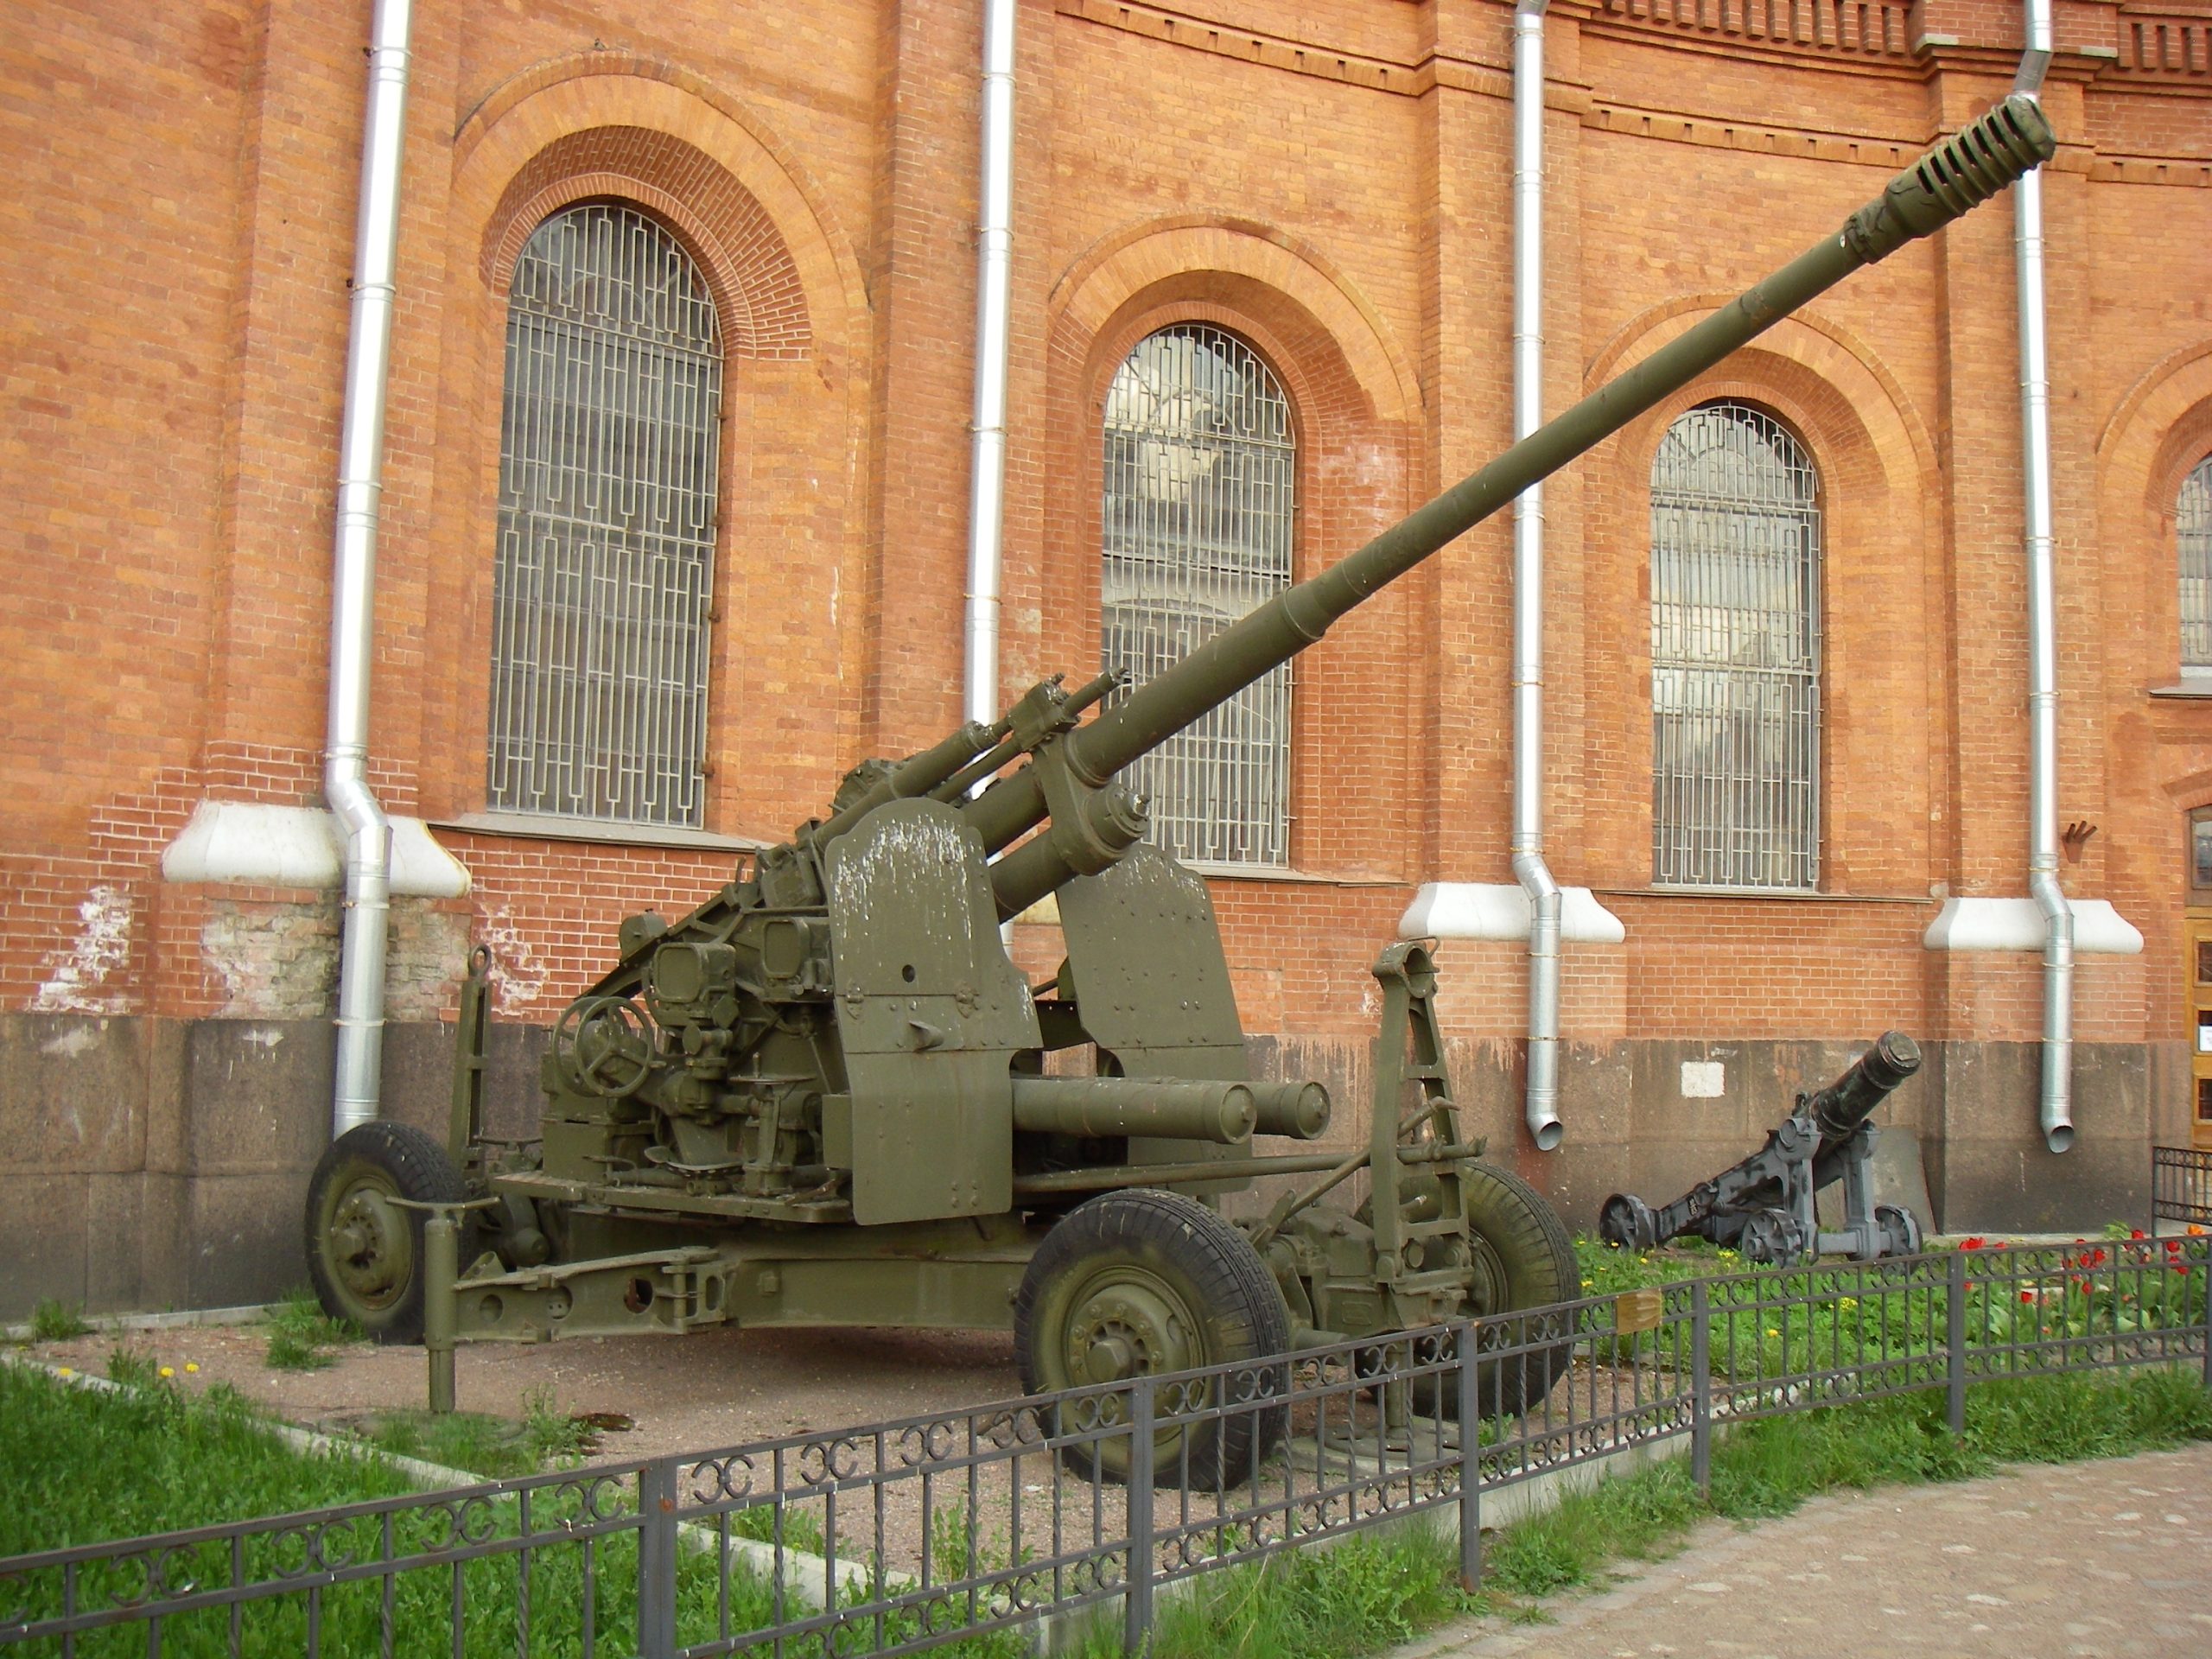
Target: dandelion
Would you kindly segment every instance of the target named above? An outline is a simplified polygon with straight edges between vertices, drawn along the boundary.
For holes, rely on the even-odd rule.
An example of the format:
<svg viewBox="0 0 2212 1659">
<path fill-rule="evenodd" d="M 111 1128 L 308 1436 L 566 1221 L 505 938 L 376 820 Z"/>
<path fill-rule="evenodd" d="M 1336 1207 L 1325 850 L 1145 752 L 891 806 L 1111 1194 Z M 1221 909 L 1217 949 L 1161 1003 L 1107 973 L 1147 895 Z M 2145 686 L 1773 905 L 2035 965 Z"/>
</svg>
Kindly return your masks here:
<svg viewBox="0 0 2212 1659">
<path fill-rule="evenodd" d="M 1584 1288 L 1589 1288 L 1593 1287 L 1593 1281 L 1586 1278 L 1581 1281 L 1581 1287 Z"/>
<path fill-rule="evenodd" d="M 67 1367 L 60 1367 L 57 1373 L 60 1377 L 65 1380 L 73 1379 L 76 1374 L 73 1369 Z"/>
<path fill-rule="evenodd" d="M 1770 1327 L 1766 1329 L 1765 1335 L 1770 1338 L 1779 1338 L 1782 1332 L 1777 1329 Z"/>
<path fill-rule="evenodd" d="M 196 1362 L 188 1362 L 183 1368 L 188 1374 L 196 1374 L 200 1369 Z"/>
<path fill-rule="evenodd" d="M 174 1378 L 175 1373 L 174 1368 L 164 1364 L 158 1369 L 158 1376 L 162 1379 L 167 1380 Z"/>
</svg>

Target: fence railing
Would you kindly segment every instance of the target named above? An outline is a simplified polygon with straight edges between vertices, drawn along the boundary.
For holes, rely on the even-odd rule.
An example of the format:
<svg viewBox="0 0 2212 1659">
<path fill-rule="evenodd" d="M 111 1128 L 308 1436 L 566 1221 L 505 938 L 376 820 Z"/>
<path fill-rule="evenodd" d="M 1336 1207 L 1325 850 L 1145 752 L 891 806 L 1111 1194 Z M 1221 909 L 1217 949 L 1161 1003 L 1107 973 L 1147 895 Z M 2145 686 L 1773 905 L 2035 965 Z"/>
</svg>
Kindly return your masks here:
<svg viewBox="0 0 2212 1659">
<path fill-rule="evenodd" d="M 2152 1149 L 2152 1184 L 2153 1219 L 2178 1221 L 2212 1228 L 2212 1151 L 2155 1146 Z"/>
<path fill-rule="evenodd" d="M 1518 1482 L 1684 1438 L 1697 1481 L 1707 1481 L 1715 1429 L 1730 1422 L 1922 1389 L 1945 1389 L 1952 1428 L 1962 1431 L 1970 1382 L 2093 1369 L 2188 1364 L 2212 1387 L 2212 1236 L 1986 1249 L 1721 1275 L 1306 1352 L 674 1458 L 661 1458 L 0 1560 L 0 1642 L 48 1653 L 595 1655 L 804 1656 L 914 1651 L 964 1639 L 976 1656 L 1016 1653 L 1038 1620 L 1119 1600 L 1126 1645 L 1139 1650 L 1161 1587 L 1219 1567 L 1405 1516 L 1432 1513 L 1456 1521 L 1465 1578 L 1478 1581 L 1484 1499 Z"/>
</svg>

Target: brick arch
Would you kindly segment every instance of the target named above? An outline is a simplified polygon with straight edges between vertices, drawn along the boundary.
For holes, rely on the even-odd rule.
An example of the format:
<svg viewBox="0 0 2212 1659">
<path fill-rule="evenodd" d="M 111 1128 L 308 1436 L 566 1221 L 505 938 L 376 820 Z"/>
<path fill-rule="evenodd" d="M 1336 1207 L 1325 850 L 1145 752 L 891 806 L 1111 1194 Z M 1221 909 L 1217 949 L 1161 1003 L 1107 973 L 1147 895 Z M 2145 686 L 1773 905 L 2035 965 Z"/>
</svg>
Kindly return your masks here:
<svg viewBox="0 0 2212 1659">
<path fill-rule="evenodd" d="M 1099 654 L 1100 424 L 1111 377 L 1135 343 L 1157 329 L 1181 322 L 1209 322 L 1247 340 L 1275 373 L 1290 401 L 1299 443 L 1294 575 L 1302 579 L 1351 551 L 1411 509 L 1421 469 L 1418 384 L 1357 293 L 1315 255 L 1262 226 L 1181 219 L 1149 223 L 1093 246 L 1056 285 L 1048 310 L 1047 542 L 1037 569 L 1025 574 L 1049 623 L 1038 644 L 1053 667 L 1089 668 Z M 1413 663 L 1435 649 L 1429 633 L 1415 626 L 1427 572 L 1340 622 L 1325 645 L 1300 658 L 1293 707 L 1293 862 L 1305 870 L 1372 869 L 1379 855 L 1363 836 L 1370 824 L 1411 815 L 1414 772 L 1424 758 L 1416 744 L 1371 745 L 1322 758 L 1325 711 L 1353 707 L 1414 733 L 1427 730 L 1426 706 L 1372 709 L 1376 686 L 1361 663 Z M 1351 823 L 1338 804 L 1356 798 L 1376 802 L 1382 810 Z"/>
<path fill-rule="evenodd" d="M 706 829 L 757 836 L 808 811 L 835 784 L 822 758 L 850 752 L 859 715 L 838 693 L 849 664 L 865 654 L 864 619 L 835 597 L 868 585 L 868 419 L 873 333 L 860 267 L 819 191 L 757 114 L 690 73 L 626 54 L 593 52 L 542 64 L 501 82 L 468 113 L 457 136 L 443 245 L 448 288 L 432 514 L 430 662 L 422 744 L 426 811 L 451 817 L 480 810 L 490 651 L 491 530 L 496 513 L 507 287 L 523 241 L 548 214 L 582 200 L 623 200 L 655 217 L 693 253 L 717 303 L 732 362 L 724 383 L 715 628 L 708 671 L 710 764 Z M 798 736 L 746 717 L 771 699 L 793 709 Z M 801 642 L 779 652 L 759 649 L 760 639 Z M 821 579 L 791 582 L 794 567 Z"/>
<path fill-rule="evenodd" d="M 2212 340 L 2177 350 L 2146 372 L 2119 402 L 2099 438 L 2097 454 L 2100 548 L 2108 613 L 2142 618 L 2136 673 L 2144 685 L 2170 684 L 2178 677 L 2179 644 L 2177 525 L 2177 494 L 2189 472 L 2212 451 Z"/>
<path fill-rule="evenodd" d="M 1711 389 L 1723 378 L 1770 382 L 1777 396 L 1801 399 L 1812 420 L 1847 448 L 1864 442 L 1894 487 L 1931 476 L 1939 464 L 1932 435 L 1907 393 L 1877 352 L 1853 331 L 1816 310 L 1804 310 L 1783 319 L 1700 381 L 1631 426 L 1614 442 L 1626 444 L 1643 425 L 1663 415 L 1659 431 L 1685 408 L 1726 394 Z M 1622 327 L 1594 357 L 1585 378 L 1585 391 L 1593 391 L 1629 366 L 1645 359 L 1736 296 L 1707 294 L 1679 298 L 1649 308 Z M 1805 436 L 1821 442 L 1808 427 L 1800 427 Z"/>
<path fill-rule="evenodd" d="M 533 206 L 548 213 L 570 200 L 569 186 L 634 197 L 688 232 L 703 238 L 728 237 L 730 264 L 720 278 L 728 283 L 772 256 L 771 241 L 745 234 L 765 226 L 781 245 L 825 374 L 865 373 L 868 300 L 857 259 L 812 181 L 762 120 L 740 101 L 685 70 L 629 54 L 601 51 L 553 60 L 510 77 L 478 102 L 456 136 L 449 222 L 470 244 L 464 257 L 482 295 L 501 290 L 513 259 L 507 245 Z"/>
<path fill-rule="evenodd" d="M 1047 306 L 1049 336 L 1056 374 L 1080 363 L 1133 305 L 1223 302 L 1336 362 L 1330 372 L 1344 382 L 1329 391 L 1361 404 L 1373 417 L 1394 421 L 1411 418 L 1421 406 L 1417 377 L 1371 305 L 1320 251 L 1271 226 L 1244 220 L 1176 217 L 1134 226 L 1102 239 L 1077 259 L 1056 284 Z"/>
<path fill-rule="evenodd" d="M 728 352 L 734 357 L 805 357 L 814 343 L 804 291 L 788 245 L 760 202 L 713 158 L 682 139 L 636 126 L 608 126 L 567 134 L 537 152 L 511 180 L 485 226 L 479 275 L 488 292 L 504 301 L 523 246 L 546 219 L 578 202 L 607 198 L 629 200 L 664 221 L 693 255 L 715 300 Z"/>
<path fill-rule="evenodd" d="M 1649 880 L 1649 620 L 1647 607 L 1603 604 L 1595 595 L 1647 593 L 1650 477 L 1657 445 L 1672 423 L 1692 407 L 1724 398 L 1754 405 L 1775 416 L 1802 442 L 1821 478 L 1823 533 L 1822 889 L 1868 893 L 1923 891 L 1941 855 L 1933 825 L 1948 789 L 1948 753 L 1931 731 L 1925 710 L 1948 705 L 1949 666 L 1942 645 L 1952 599 L 1944 563 L 1936 453 L 1924 424 L 1878 358 L 1836 323 L 1802 315 L 1784 320 L 1712 371 L 1630 423 L 1596 456 L 1590 479 L 1586 635 L 1591 708 L 1608 709 L 1600 748 L 1618 760 L 1603 783 L 1604 804 L 1586 821 L 1616 826 L 1604 847 L 1607 879 L 1637 887 Z M 1658 307 L 1615 336 L 1593 361 L 1586 383 L 1592 389 L 1688 330 L 1720 302 L 1714 296 Z"/>
</svg>

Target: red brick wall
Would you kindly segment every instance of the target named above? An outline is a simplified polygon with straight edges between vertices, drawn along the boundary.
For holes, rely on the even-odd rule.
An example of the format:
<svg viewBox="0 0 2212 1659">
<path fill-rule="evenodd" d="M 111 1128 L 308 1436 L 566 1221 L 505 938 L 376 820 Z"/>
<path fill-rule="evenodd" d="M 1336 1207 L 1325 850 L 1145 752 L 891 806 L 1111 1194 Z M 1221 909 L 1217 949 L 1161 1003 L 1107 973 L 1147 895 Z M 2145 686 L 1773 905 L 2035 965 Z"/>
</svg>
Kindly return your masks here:
<svg viewBox="0 0 2212 1659">
<path fill-rule="evenodd" d="M 854 760 L 924 744 L 957 719 L 972 332 L 978 5 L 680 3 L 421 8 L 417 22 L 378 597 L 374 778 L 391 808 L 443 821 L 480 810 L 504 287 L 522 238 L 566 200 L 620 194 L 661 215 L 701 259 L 731 336 L 708 829 L 774 838 L 818 809 Z M 1561 879 L 1599 887 L 1630 933 L 1600 976 L 1626 1038 L 1851 1036 L 1889 1024 L 1991 1038 L 2020 1035 L 2020 962 L 1960 969 L 1919 949 L 1937 893 L 2018 894 L 2025 856 L 2024 663 L 2009 215 L 2001 206 L 1851 282 L 1550 485 L 1549 849 Z M 315 802 L 324 709 L 330 524 L 368 9 L 203 4 L 162 12 L 88 2 L 45 10 L 0 46 L 7 292 L 0 416 L 10 650 L 0 673 L 0 1002 L 191 1014 L 226 1006 L 200 955 L 214 893 L 163 888 L 156 861 L 200 798 Z M 1242 333 L 1291 388 L 1301 443 L 1299 569 L 1317 570 L 1502 446 L 1509 435 L 1508 6 L 1468 0 L 1145 5 L 1032 0 L 1021 11 L 1014 393 L 1003 628 L 1006 689 L 1096 662 L 1096 419 L 1111 365 L 1149 327 L 1201 317 Z M 2139 1040 L 2177 1035 L 2181 820 L 2212 796 L 2212 708 L 2146 696 L 2173 678 L 2172 490 L 2212 442 L 2212 95 L 2202 7 L 2064 6 L 2049 101 L 2067 144 L 2048 178 L 2060 525 L 2064 817 L 2100 825 L 2069 886 L 2114 901 L 2151 942 L 2139 968 L 2087 976 L 2082 1029 Z M 2004 90 L 2019 27 L 2013 5 L 1802 7 L 1796 39 L 1727 5 L 1688 20 L 1637 0 L 1558 0 L 1550 19 L 1549 399 L 1555 409 L 1834 226 L 1899 164 Z M 1828 527 L 1823 901 L 1649 897 L 1648 480 L 1652 450 L 1672 414 L 1719 394 L 1755 400 L 1790 423 L 1821 467 Z M 1418 880 L 1507 880 L 1510 533 L 1501 517 L 1343 626 L 1297 666 L 1294 857 L 1306 880 L 1217 882 L 1230 959 L 1255 1031 L 1348 1037 L 1365 1029 L 1366 968 Z M 442 835 L 476 880 L 461 915 L 510 963 L 501 1013 L 543 1021 L 606 963 L 620 916 L 645 903 L 679 912 L 728 878 L 728 854 L 537 841 L 477 830 Z M 1518 954 L 1484 954 L 1469 1029 L 1513 1031 Z M 2197 70 L 2157 56 L 2155 28 L 2195 32 Z"/>
</svg>

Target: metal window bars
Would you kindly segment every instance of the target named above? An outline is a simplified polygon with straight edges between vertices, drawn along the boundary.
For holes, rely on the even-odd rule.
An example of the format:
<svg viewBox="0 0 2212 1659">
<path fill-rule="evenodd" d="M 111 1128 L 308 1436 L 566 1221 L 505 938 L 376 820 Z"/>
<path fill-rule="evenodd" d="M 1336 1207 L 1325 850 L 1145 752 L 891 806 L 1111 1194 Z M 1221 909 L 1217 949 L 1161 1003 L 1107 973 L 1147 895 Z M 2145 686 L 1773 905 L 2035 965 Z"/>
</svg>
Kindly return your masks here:
<svg viewBox="0 0 2212 1659">
<path fill-rule="evenodd" d="M 1654 457 L 1651 486 L 1653 766 L 1653 881 L 1656 884 L 1810 891 L 1819 881 L 1821 530 L 1818 478 L 1802 446 L 1768 414 L 1725 400 L 1692 410 L 1672 424 Z"/>
<path fill-rule="evenodd" d="M 2177 503 L 2181 657 L 2183 669 L 2212 671 L 2212 454 L 2198 461 L 2181 486 Z"/>
<path fill-rule="evenodd" d="M 717 512 L 721 353 L 714 303 L 694 263 L 668 232 L 629 207 L 594 203 L 560 212 L 534 232 L 518 259 L 509 302 L 487 764 L 489 804 L 494 810 L 681 826 L 702 823 L 710 609 Z"/>
<path fill-rule="evenodd" d="M 1116 372 L 1106 399 L 1103 439 L 1102 660 L 1106 669 L 1128 669 L 1140 685 L 1288 586 L 1291 578 L 1296 454 L 1287 400 L 1274 374 L 1245 342 L 1209 324 L 1167 327 L 1141 340 Z M 1278 668 L 1128 768 L 1131 787 L 1150 797 L 1154 839 L 1185 861 L 1280 866 L 1287 862 L 1291 671 Z"/>
</svg>

